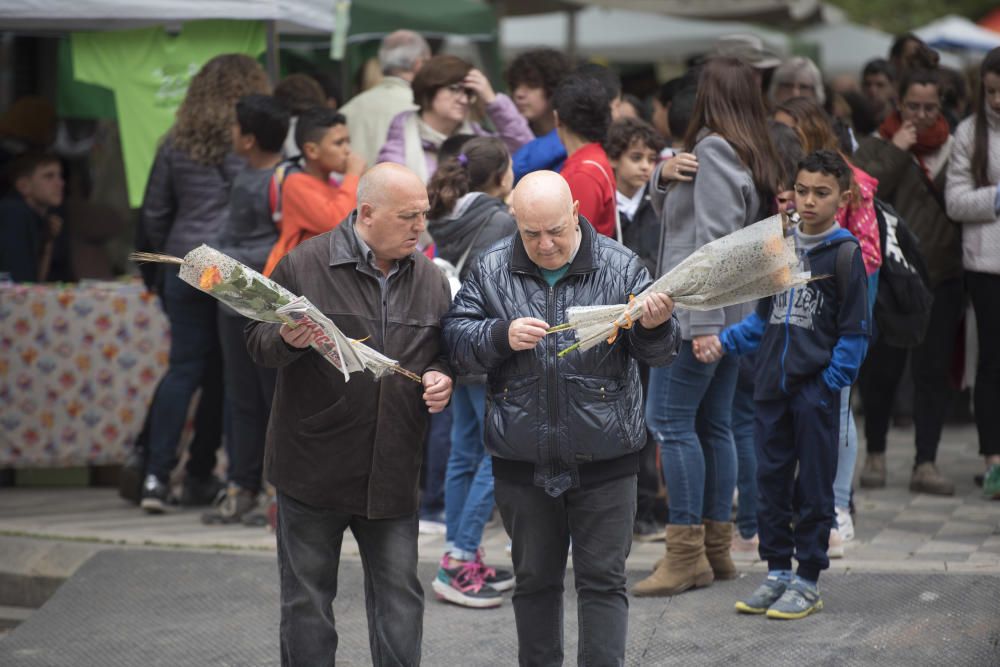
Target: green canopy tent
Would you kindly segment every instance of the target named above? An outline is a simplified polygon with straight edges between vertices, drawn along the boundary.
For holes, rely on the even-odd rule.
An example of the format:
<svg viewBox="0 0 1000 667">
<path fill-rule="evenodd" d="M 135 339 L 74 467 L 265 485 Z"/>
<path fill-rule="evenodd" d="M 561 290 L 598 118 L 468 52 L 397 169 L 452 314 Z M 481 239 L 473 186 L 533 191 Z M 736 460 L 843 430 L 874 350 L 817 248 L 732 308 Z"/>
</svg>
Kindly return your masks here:
<svg viewBox="0 0 1000 667">
<path fill-rule="evenodd" d="M 493 6 L 481 0 L 424 0 L 404 3 L 397 0 L 354 0 L 350 7 L 350 22 L 346 40 L 347 49 L 343 61 L 344 72 L 343 85 L 349 88 L 354 73 L 366 59 L 376 54 L 379 40 L 387 34 L 399 29 L 414 30 L 429 38 L 442 38 L 448 35 L 460 35 L 477 43 L 487 74 L 495 83 L 499 80 L 500 68 L 498 41 L 498 19 Z"/>
</svg>

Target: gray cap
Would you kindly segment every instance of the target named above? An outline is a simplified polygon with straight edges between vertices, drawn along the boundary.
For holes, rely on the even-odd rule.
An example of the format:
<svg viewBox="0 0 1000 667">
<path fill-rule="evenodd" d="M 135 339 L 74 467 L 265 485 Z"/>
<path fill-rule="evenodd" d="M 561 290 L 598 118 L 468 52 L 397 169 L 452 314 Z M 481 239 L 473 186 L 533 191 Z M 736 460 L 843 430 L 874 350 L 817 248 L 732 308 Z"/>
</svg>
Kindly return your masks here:
<svg viewBox="0 0 1000 667">
<path fill-rule="evenodd" d="M 764 48 L 763 41 L 758 36 L 751 34 L 730 34 L 719 37 L 716 41 L 713 55 L 736 58 L 755 68 L 766 69 L 778 66 L 782 61 L 776 54 Z"/>
</svg>

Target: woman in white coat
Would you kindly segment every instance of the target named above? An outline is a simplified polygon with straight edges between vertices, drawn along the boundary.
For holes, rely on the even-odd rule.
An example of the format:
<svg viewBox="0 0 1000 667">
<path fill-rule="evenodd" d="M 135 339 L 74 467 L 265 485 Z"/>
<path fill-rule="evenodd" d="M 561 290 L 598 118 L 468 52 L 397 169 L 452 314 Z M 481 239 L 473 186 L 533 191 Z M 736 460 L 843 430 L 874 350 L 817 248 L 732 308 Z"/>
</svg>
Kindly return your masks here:
<svg viewBox="0 0 1000 667">
<path fill-rule="evenodd" d="M 979 355 L 974 394 L 974 408 L 980 448 L 986 468 L 983 491 L 988 498 L 1000 499 L 1000 414 L 997 410 L 1000 400 L 1000 303 L 996 296 L 1000 289 L 1000 47 L 989 52 L 982 62 L 978 101 L 976 113 L 962 122 L 956 129 L 955 142 L 947 175 L 946 204 L 949 217 L 962 224 L 963 266 L 976 317 Z"/>
</svg>

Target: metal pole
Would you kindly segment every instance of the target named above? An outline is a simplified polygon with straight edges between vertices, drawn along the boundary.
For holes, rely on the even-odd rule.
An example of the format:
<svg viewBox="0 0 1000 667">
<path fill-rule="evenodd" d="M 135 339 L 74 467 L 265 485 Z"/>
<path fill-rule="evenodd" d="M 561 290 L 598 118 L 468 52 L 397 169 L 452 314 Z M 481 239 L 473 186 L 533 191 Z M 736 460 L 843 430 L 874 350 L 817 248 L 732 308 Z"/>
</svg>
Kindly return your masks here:
<svg viewBox="0 0 1000 667">
<path fill-rule="evenodd" d="M 276 22 L 273 20 L 266 21 L 266 71 L 271 81 L 272 85 L 277 84 L 280 76 L 279 63 L 280 58 L 279 49 L 279 39 Z"/>
</svg>

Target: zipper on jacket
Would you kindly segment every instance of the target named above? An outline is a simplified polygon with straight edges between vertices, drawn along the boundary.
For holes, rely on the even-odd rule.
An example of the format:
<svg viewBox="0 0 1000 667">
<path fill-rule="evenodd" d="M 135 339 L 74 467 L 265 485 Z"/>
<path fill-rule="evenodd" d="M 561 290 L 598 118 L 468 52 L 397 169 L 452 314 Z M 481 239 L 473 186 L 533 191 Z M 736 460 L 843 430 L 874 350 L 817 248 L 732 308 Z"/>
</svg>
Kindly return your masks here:
<svg viewBox="0 0 1000 667">
<path fill-rule="evenodd" d="M 549 461 L 558 461 L 559 457 L 556 434 L 557 430 L 556 422 L 558 401 L 557 397 L 558 363 L 557 336 L 547 336 L 545 340 L 546 352 L 550 359 L 549 368 L 548 386 L 547 390 L 549 419 L 548 437 L 549 445 Z M 555 300 L 555 286 L 549 286 L 546 305 L 547 321 L 552 327 L 556 317 Z"/>
<path fill-rule="evenodd" d="M 780 361 L 781 371 L 781 388 L 784 393 L 788 395 L 787 384 L 787 377 L 785 369 L 785 362 L 790 342 L 790 315 L 795 296 L 795 288 L 792 288 L 789 293 L 789 300 L 786 306 L 786 312 L 784 325 L 785 331 L 785 338 Z"/>
</svg>

